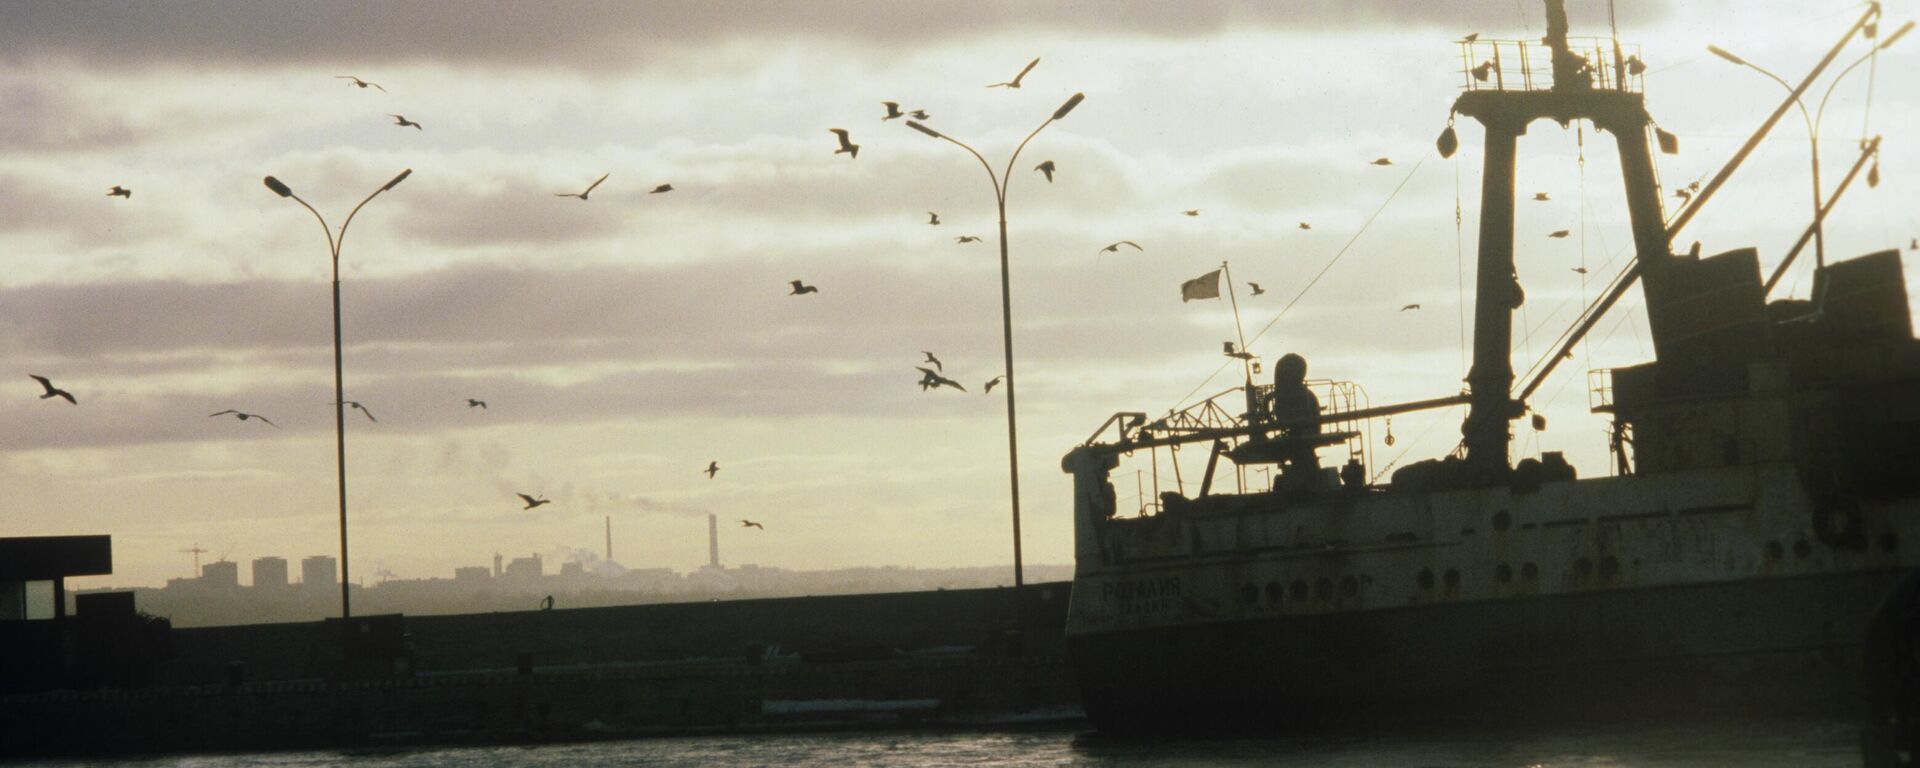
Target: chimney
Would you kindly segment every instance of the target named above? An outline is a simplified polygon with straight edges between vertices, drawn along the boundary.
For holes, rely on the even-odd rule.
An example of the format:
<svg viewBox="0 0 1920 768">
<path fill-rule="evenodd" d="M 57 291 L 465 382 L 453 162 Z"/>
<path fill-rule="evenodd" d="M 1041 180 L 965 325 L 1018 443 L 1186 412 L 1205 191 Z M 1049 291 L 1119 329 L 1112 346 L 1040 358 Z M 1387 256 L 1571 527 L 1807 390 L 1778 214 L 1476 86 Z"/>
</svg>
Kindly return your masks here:
<svg viewBox="0 0 1920 768">
<path fill-rule="evenodd" d="M 721 568 L 719 553 L 717 530 L 717 515 L 709 513 L 709 535 L 710 567 L 717 569 Z"/>
<path fill-rule="evenodd" d="M 605 547 L 606 551 L 605 558 L 608 562 L 612 562 L 613 558 L 613 554 L 611 542 L 611 538 L 610 515 L 605 517 Z"/>
<path fill-rule="evenodd" d="M 502 575 L 502 565 L 503 559 L 501 554 L 496 552 L 493 557 L 493 575 L 496 579 Z"/>
</svg>

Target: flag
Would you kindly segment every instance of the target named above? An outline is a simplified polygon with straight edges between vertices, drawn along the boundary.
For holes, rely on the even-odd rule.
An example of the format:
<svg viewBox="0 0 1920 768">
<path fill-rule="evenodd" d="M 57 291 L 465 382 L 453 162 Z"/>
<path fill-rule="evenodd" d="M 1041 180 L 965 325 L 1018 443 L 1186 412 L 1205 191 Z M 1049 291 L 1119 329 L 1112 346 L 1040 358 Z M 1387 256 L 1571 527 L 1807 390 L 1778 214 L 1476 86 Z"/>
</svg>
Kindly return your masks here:
<svg viewBox="0 0 1920 768">
<path fill-rule="evenodd" d="M 1181 289 L 1182 303 L 1196 299 L 1218 298 L 1220 294 L 1219 285 L 1221 270 L 1215 270 L 1202 276 L 1183 282 Z"/>
</svg>

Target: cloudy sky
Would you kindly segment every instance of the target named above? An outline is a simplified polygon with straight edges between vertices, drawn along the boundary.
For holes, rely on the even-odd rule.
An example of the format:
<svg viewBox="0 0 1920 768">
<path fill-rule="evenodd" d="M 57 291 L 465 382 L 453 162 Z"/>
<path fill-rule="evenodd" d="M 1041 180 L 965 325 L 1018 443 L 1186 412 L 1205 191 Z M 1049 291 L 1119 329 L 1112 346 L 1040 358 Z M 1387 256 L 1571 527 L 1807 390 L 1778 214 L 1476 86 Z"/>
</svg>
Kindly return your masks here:
<svg viewBox="0 0 1920 768">
<path fill-rule="evenodd" d="M 1538 38 L 1545 25 L 1532 0 L 1223 2 L 182 3 L 0 4 L 0 383 L 0 534 L 113 533 L 117 574 L 77 586 L 152 584 L 191 572 L 190 545 L 238 560 L 336 551 L 329 285 L 325 240 L 309 213 L 261 186 L 272 173 L 337 223 L 356 202 L 404 168 L 413 176 L 359 213 L 342 258 L 347 393 L 379 417 L 347 416 L 354 576 L 430 577 L 506 555 L 598 546 L 609 515 L 621 563 L 687 569 L 705 561 L 705 513 L 722 517 L 724 560 L 796 568 L 1010 564 L 1004 400 L 979 388 L 1002 369 L 993 190 L 976 162 L 957 148 L 881 119 L 883 99 L 932 112 L 930 122 L 1003 164 L 1017 141 L 1076 91 L 1087 101 L 1028 145 L 1012 173 L 1009 208 L 1027 561 L 1071 561 L 1070 488 L 1057 459 L 1115 410 L 1160 412 L 1229 387 L 1218 345 L 1235 333 L 1224 302 L 1179 302 L 1178 283 L 1231 261 L 1253 352 L 1306 354 L 1314 376 L 1358 382 L 1376 404 L 1455 393 L 1462 375 L 1461 254 L 1470 286 L 1481 133 L 1467 122 L 1454 160 L 1431 150 L 1462 82 L 1457 37 Z M 1622 41 L 1642 46 L 1650 111 L 1683 145 L 1657 162 L 1668 189 L 1713 174 L 1784 92 L 1768 79 L 1705 54 L 1711 41 L 1796 80 L 1861 12 L 1854 1 L 1627 2 L 1616 11 Z M 1521 188 L 1552 200 L 1519 203 L 1519 271 L 1528 291 L 1514 357 L 1523 370 L 1572 319 L 1583 298 L 1625 263 L 1628 234 L 1611 136 L 1539 122 L 1522 142 Z M 1862 132 L 1887 134 L 1878 189 L 1857 185 L 1828 227 L 1834 259 L 1906 244 L 1919 230 L 1917 41 L 1905 40 L 1835 88 L 1821 125 L 1829 189 L 1850 163 Z M 1686 233 L 1712 251 L 1752 245 L 1771 267 L 1808 220 L 1808 134 L 1791 116 Z M 1637 292 L 1535 399 L 1550 431 L 1521 430 L 1516 451 L 1566 450 L 1585 474 L 1605 473 L 1604 423 L 1587 413 L 1586 369 L 1643 362 L 1651 353 Z M 1442 454 L 1457 442 L 1459 410 L 1396 418 L 1396 445 L 1374 444 L 1376 467 Z M 970 393 L 915 388 L 920 350 L 933 350 Z M 1605 4 L 1571 0 L 1575 34 L 1607 34 Z M 28 373 L 49 375 L 81 402 L 41 401 Z M 229 408 L 267 415 L 281 428 L 205 416 Z M 1021 89 L 985 89 L 1040 56 Z M 860 156 L 834 155 L 833 127 L 850 129 Z M 555 503 L 521 512 L 515 492 L 543 494 Z M 1888 2 L 1889 29 L 1920 8 Z M 561 198 L 607 173 L 589 201 Z M 820 286 L 818 295 L 787 297 L 794 278 Z M 1030 169 L 1044 159 L 1060 168 L 1051 185 Z M 1121 238 L 1146 251 L 1094 255 Z M 1784 285 L 1806 295 L 1809 273 L 1797 269 Z M 352 87 L 343 73 L 379 82 L 388 92 Z"/>
</svg>

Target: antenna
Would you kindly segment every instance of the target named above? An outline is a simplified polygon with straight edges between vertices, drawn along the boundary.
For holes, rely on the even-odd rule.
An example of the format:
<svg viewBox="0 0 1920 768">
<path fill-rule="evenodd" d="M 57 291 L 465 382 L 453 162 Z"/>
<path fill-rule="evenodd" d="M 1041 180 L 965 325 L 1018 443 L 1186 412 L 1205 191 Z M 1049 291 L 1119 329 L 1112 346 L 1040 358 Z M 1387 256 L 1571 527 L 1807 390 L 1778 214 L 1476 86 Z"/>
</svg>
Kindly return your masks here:
<svg viewBox="0 0 1920 768">
<path fill-rule="evenodd" d="M 200 547 L 196 542 L 189 548 L 178 550 L 183 553 L 193 553 L 194 568 L 191 577 L 198 577 L 200 574 L 200 564 L 199 555 L 210 551 Z"/>
</svg>

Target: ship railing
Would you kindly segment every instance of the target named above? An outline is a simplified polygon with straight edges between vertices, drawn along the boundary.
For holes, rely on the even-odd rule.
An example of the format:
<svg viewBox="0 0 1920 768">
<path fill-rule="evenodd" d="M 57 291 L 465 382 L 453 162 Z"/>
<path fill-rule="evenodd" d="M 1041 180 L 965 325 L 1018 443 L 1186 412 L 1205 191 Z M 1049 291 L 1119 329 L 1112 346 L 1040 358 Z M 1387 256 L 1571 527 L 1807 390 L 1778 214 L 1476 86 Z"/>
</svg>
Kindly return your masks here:
<svg viewBox="0 0 1920 768">
<path fill-rule="evenodd" d="M 1553 89 L 1552 48 L 1537 40 L 1479 40 L 1459 42 L 1464 91 L 1544 91 Z M 1569 51 L 1586 61 L 1585 71 L 1591 74 L 1591 86 L 1596 89 L 1638 93 L 1643 90 L 1645 66 L 1639 58 L 1639 45 L 1623 45 L 1611 38 L 1589 37 L 1571 37 L 1567 39 Z"/>
<path fill-rule="evenodd" d="M 1588 382 L 1589 405 L 1591 413 L 1609 413 L 1614 411 L 1613 368 L 1588 370 Z"/>
</svg>

